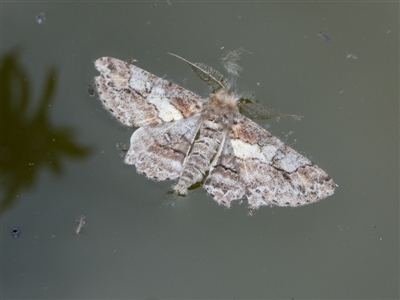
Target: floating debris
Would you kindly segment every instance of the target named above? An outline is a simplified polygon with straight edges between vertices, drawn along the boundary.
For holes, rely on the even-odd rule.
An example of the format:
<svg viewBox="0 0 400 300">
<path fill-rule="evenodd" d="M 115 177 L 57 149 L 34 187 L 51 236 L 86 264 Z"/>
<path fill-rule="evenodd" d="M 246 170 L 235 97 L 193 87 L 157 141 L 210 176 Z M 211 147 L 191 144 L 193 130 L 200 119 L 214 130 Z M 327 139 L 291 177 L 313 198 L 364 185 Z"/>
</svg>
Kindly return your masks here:
<svg viewBox="0 0 400 300">
<path fill-rule="evenodd" d="M 356 56 L 358 55 L 351 54 L 347 54 L 346 59 L 350 58 L 355 59 L 359 58 Z"/>
<path fill-rule="evenodd" d="M 44 12 L 40 12 L 36 17 L 36 21 L 38 24 L 42 24 L 46 19 L 45 14 Z"/>
<path fill-rule="evenodd" d="M 138 60 L 131 57 L 132 58 L 130 58 L 126 61 L 129 62 L 131 64 L 136 64 L 134 63 L 138 62 Z"/>
<path fill-rule="evenodd" d="M 318 36 L 319 36 L 325 40 L 330 43 L 332 43 L 332 40 L 323 32 L 321 30 L 318 34 Z"/>
<path fill-rule="evenodd" d="M 19 238 L 21 234 L 21 230 L 20 226 L 16 225 L 17 226 L 12 226 L 10 229 L 10 235 L 14 238 Z"/>
<path fill-rule="evenodd" d="M 82 229 L 86 222 L 86 218 L 83 214 L 78 221 L 77 219 L 76 221 L 78 222 L 78 226 L 75 232 L 75 235 L 79 235 Z"/>
<path fill-rule="evenodd" d="M 92 98 L 95 94 L 95 89 L 94 84 L 89 84 L 87 88 L 88 95 L 89 94 Z"/>
<path fill-rule="evenodd" d="M 118 142 L 117 144 L 116 142 L 115 148 L 121 152 L 118 155 L 118 156 L 120 159 L 124 159 L 126 155 L 126 154 L 129 149 L 126 145 L 120 142 Z"/>
</svg>

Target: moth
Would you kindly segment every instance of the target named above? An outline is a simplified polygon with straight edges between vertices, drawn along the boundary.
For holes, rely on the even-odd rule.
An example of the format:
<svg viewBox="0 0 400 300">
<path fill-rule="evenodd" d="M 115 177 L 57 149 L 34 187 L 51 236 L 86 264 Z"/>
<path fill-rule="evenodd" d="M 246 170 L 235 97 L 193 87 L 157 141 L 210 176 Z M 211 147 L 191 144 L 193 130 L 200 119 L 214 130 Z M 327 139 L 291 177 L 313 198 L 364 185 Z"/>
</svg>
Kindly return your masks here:
<svg viewBox="0 0 400 300">
<path fill-rule="evenodd" d="M 135 165 L 138 173 L 143 173 L 149 178 L 157 181 L 164 180 L 178 180 L 172 190 L 179 195 L 186 195 L 189 188 L 201 184 L 217 203 L 229 208 L 233 200 L 247 199 L 250 210 L 255 210 L 262 206 L 287 206 L 296 207 L 316 202 L 333 194 L 335 189 L 335 183 L 325 172 L 311 161 L 288 146 L 259 125 L 240 113 L 238 106 L 240 97 L 220 73 L 199 63 L 192 63 L 180 57 L 205 81 L 213 88 L 213 92 L 206 99 L 178 85 L 154 75 L 130 63 L 111 57 L 102 57 L 95 61 L 95 67 L 101 74 L 95 78 L 95 84 L 101 101 L 106 109 L 124 125 L 132 127 L 139 127 L 131 136 L 129 149 L 125 157 L 125 164 Z"/>
</svg>

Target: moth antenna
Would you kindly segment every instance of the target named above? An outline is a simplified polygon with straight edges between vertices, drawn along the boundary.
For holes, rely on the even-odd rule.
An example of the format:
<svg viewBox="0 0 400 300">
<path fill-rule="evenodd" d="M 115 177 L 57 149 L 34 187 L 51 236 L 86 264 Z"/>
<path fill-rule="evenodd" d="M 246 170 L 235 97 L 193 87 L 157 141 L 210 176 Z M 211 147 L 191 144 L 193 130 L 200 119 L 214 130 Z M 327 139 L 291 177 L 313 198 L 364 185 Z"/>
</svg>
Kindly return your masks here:
<svg viewBox="0 0 400 300">
<path fill-rule="evenodd" d="M 200 63 L 193 63 L 175 54 L 167 52 L 168 54 L 176 57 L 182 60 L 191 66 L 191 67 L 196 74 L 197 75 L 204 81 L 213 88 L 214 92 L 220 89 L 226 89 L 226 85 L 224 82 L 224 78 L 222 74 L 212 68 Z"/>
<path fill-rule="evenodd" d="M 250 99 L 247 99 L 241 98 L 238 103 L 238 107 L 257 119 L 269 119 L 273 117 L 291 117 L 295 119 L 296 120 L 301 120 L 302 116 L 287 114 L 283 114 L 275 112 L 271 109 L 261 104 Z"/>
</svg>

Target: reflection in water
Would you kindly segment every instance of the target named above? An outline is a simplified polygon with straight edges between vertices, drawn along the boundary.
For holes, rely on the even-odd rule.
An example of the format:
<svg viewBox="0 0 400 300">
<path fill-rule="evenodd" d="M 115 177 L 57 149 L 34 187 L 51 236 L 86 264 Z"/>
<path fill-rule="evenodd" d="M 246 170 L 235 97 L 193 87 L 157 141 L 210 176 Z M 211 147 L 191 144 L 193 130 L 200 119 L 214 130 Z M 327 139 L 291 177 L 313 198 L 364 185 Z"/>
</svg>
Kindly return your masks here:
<svg viewBox="0 0 400 300">
<path fill-rule="evenodd" d="M 44 166 L 59 176 L 63 170 L 61 160 L 66 157 L 83 158 L 89 154 L 89 149 L 79 145 L 74 142 L 71 128 L 54 126 L 49 119 L 48 110 L 56 89 L 57 75 L 54 67 L 49 71 L 45 80 L 40 101 L 36 110 L 33 114 L 28 114 L 30 91 L 28 75 L 22 66 L 17 63 L 18 51 L 13 51 L 3 55 L 1 59 L 0 72 L 1 87 L 0 114 L 1 133 L 0 140 L 1 209 L 0 213 L 9 208 L 20 190 L 32 187 L 35 183 L 36 177 Z"/>
</svg>

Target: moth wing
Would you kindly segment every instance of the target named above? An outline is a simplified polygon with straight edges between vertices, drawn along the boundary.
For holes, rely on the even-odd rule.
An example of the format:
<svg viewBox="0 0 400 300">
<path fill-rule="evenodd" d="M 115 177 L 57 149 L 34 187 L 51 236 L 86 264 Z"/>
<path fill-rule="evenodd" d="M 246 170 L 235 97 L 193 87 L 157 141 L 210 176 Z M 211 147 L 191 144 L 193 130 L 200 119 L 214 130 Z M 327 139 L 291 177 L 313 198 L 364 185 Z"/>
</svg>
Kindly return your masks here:
<svg viewBox="0 0 400 300">
<path fill-rule="evenodd" d="M 216 163 L 211 170 L 209 175 L 205 181 L 204 186 L 205 190 L 211 195 L 218 204 L 223 205 L 229 208 L 231 204 L 231 201 L 243 198 L 245 194 L 245 186 L 240 177 L 238 165 L 237 164 L 229 134 L 228 133 L 221 154 L 218 158 Z"/>
<path fill-rule="evenodd" d="M 300 206 L 315 202 L 333 194 L 335 189 L 335 185 L 332 179 L 321 169 L 308 159 L 286 145 L 267 131 L 249 119 L 241 115 L 237 115 L 230 132 L 230 137 L 235 158 L 236 163 L 239 170 L 240 178 L 245 186 L 246 192 L 250 209 L 257 209 L 261 206 L 266 205 L 289 206 Z"/>
<path fill-rule="evenodd" d="M 110 57 L 103 57 L 95 61 L 95 67 L 101 74 L 95 78 L 96 87 L 101 100 L 106 109 L 110 111 L 120 122 L 128 126 L 137 127 L 153 125 L 180 120 L 188 117 L 200 111 L 202 107 L 203 100 L 197 95 L 179 86 L 152 74 L 130 63 L 126 62 Z"/>
<path fill-rule="evenodd" d="M 130 147 L 125 157 L 125 163 L 135 165 L 139 173 L 144 173 L 148 177 L 156 180 L 177 179 L 180 174 L 184 160 L 188 153 L 198 130 L 200 114 L 196 114 L 188 118 L 163 124 L 143 127 L 136 130 L 132 135 Z"/>
</svg>

